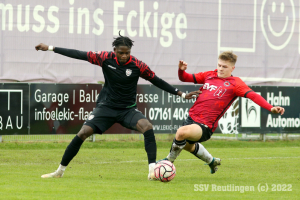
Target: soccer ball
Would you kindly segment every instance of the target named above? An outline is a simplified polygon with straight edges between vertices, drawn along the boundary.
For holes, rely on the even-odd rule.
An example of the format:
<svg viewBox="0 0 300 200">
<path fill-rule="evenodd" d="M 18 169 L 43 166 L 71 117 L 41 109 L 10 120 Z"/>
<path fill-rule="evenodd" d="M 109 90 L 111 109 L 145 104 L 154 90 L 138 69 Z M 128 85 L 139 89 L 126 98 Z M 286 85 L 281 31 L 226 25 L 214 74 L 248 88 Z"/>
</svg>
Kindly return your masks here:
<svg viewBox="0 0 300 200">
<path fill-rule="evenodd" d="M 172 180 L 175 176 L 176 174 L 176 170 L 174 164 L 169 161 L 165 160 L 161 161 L 157 162 L 154 169 L 154 174 L 156 178 L 162 182 L 168 182 Z"/>
</svg>

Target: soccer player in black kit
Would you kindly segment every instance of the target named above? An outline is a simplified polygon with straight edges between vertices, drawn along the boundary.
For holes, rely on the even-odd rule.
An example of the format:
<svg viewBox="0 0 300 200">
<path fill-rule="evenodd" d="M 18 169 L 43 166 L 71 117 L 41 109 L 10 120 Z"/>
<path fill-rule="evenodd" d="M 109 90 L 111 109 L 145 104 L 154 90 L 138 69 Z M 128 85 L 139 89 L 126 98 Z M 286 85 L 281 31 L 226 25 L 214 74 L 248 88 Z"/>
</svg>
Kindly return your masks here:
<svg viewBox="0 0 300 200">
<path fill-rule="evenodd" d="M 105 79 L 105 84 L 98 97 L 96 107 L 88 118 L 84 123 L 81 129 L 68 146 L 65 151 L 58 169 L 52 173 L 42 175 L 41 178 L 59 178 L 63 176 L 66 167 L 69 163 L 76 155 L 85 139 L 95 133 L 102 134 L 115 123 L 119 123 L 126 128 L 138 131 L 143 133 L 145 148 L 148 157 L 149 169 L 148 179 L 151 180 L 155 179 L 154 174 L 154 168 L 156 160 L 156 155 L 157 149 L 154 132 L 153 133 L 152 125 L 141 112 L 137 110 L 136 102 L 137 84 L 139 77 L 146 79 L 159 88 L 172 94 L 181 96 L 182 98 L 189 99 L 197 97 L 200 91 L 191 92 L 187 94 L 183 93 L 155 75 L 147 65 L 133 56 L 130 55 L 133 42 L 130 38 L 123 36 L 122 37 L 119 32 L 119 36 L 112 42 L 113 51 L 89 52 L 50 46 L 41 43 L 35 47 L 36 50 L 51 51 L 69 57 L 87 61 L 93 64 L 101 66 Z"/>
</svg>

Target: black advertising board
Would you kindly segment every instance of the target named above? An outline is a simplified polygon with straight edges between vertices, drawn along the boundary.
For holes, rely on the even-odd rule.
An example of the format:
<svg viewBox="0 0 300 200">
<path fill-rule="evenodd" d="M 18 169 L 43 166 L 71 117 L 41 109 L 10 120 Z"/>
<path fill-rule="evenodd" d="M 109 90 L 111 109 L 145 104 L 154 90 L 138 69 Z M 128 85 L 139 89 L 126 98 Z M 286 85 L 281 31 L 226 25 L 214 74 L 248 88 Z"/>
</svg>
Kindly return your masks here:
<svg viewBox="0 0 300 200">
<path fill-rule="evenodd" d="M 192 106 L 195 101 L 195 99 L 188 100 L 161 90 L 155 86 L 151 85 L 139 85 L 137 95 L 137 102 L 138 108 L 147 118 L 153 125 L 153 130 L 157 133 L 176 133 L 176 131 L 182 124 L 188 115 L 189 108 Z M 198 90 L 201 87 L 198 85 L 175 85 L 179 90 L 185 92 Z"/>
<path fill-rule="evenodd" d="M 16 84 L 10 83 L 2 83 L 0 89 L 0 134 L 5 135 L 20 134 L 18 135 L 33 134 L 76 134 L 80 129 L 84 122 L 92 111 L 96 106 L 96 99 L 102 88 L 102 84 L 48 84 L 20 83 Z M 219 121 L 219 125 L 215 133 L 231 134 L 246 133 L 299 133 L 300 121 L 298 103 L 300 96 L 300 88 L 294 87 L 288 87 L 252 86 L 251 88 L 256 92 L 262 95 L 268 102 L 274 106 L 282 106 L 287 110 L 283 116 L 273 114 L 257 105 L 250 100 L 245 98 L 239 98 L 232 104 L 224 115 Z M 188 111 L 196 100 L 187 100 L 175 95 L 170 94 L 152 85 L 138 85 L 137 90 L 137 109 L 141 111 L 153 125 L 154 133 L 176 133 L 176 131 L 182 124 L 188 115 Z M 109 134 L 136 133 L 135 131 L 124 128 L 119 124 L 115 124 L 104 133 Z M 197 91 L 202 85 L 174 85 L 180 90 L 184 92 Z"/>
<path fill-rule="evenodd" d="M 300 93 L 300 87 L 277 87 L 267 86 L 263 87 L 257 86 L 250 86 L 253 90 L 259 94 L 268 101 L 267 102 L 274 106 L 279 106 L 284 107 L 285 111 L 284 115 L 274 114 L 260 107 L 254 103 L 250 100 L 245 98 L 241 98 L 240 103 L 239 133 L 300 133 L 300 109 L 299 105 Z"/>
<path fill-rule="evenodd" d="M 99 94 L 102 88 L 102 84 L 30 84 L 30 134 L 73 134 L 79 131 L 82 125 L 96 106 L 97 95 Z"/>
<path fill-rule="evenodd" d="M 11 84 L 0 84 L 0 134 L 10 135 L 21 134 L 28 134 L 29 114 L 29 88 L 28 84 Z"/>
</svg>

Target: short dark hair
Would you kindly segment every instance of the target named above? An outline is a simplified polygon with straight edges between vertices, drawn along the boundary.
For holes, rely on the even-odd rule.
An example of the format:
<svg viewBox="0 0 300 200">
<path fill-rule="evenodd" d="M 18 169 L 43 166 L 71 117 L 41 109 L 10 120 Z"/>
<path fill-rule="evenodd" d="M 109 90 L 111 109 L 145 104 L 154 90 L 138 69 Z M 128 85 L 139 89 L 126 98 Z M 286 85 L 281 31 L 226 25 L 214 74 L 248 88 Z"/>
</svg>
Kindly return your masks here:
<svg viewBox="0 0 300 200">
<path fill-rule="evenodd" d="M 235 54 L 231 51 L 226 51 L 224 52 L 219 55 L 219 59 L 226 61 L 228 61 L 234 65 L 235 65 L 235 64 L 237 60 L 237 55 Z"/>
<path fill-rule="evenodd" d="M 119 36 L 119 37 L 113 39 L 116 39 L 112 42 L 112 46 L 115 47 L 122 46 L 126 46 L 130 48 L 130 50 L 133 45 L 133 42 L 135 42 L 128 37 L 124 36 L 123 37 L 120 33 L 122 31 L 119 31 Z"/>
</svg>

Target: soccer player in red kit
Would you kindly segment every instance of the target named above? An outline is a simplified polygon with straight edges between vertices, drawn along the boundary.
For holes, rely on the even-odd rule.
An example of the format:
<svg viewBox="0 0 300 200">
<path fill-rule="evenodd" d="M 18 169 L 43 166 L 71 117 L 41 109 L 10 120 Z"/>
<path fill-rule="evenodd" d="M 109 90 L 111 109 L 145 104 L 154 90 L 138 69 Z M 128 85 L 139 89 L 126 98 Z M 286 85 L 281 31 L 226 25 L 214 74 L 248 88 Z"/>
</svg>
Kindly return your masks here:
<svg viewBox="0 0 300 200">
<path fill-rule="evenodd" d="M 237 97 L 242 97 L 249 98 L 257 104 L 273 113 L 278 113 L 283 114 L 285 110 L 281 107 L 274 107 L 271 105 L 262 97 L 249 88 L 240 78 L 232 76 L 232 73 L 235 68 L 235 64 L 237 59 L 236 55 L 230 51 L 226 51 L 219 55 L 217 69 L 213 71 L 209 71 L 192 74 L 186 73 L 187 65 L 184 61 L 179 61 L 179 66 L 178 75 L 180 80 L 184 82 L 193 82 L 196 84 L 204 84 L 201 88 L 202 94 L 198 97 L 196 101 L 189 111 L 189 115 L 183 124 L 183 126 L 178 129 L 169 154 L 164 160 L 168 160 L 174 162 L 176 158 L 180 153 L 182 149 L 190 152 L 200 159 L 207 163 L 211 169 L 212 174 L 217 171 L 217 166 L 221 164 L 221 159 L 213 157 L 204 147 L 201 143 L 209 139 L 217 127 L 219 120 Z"/>
</svg>

